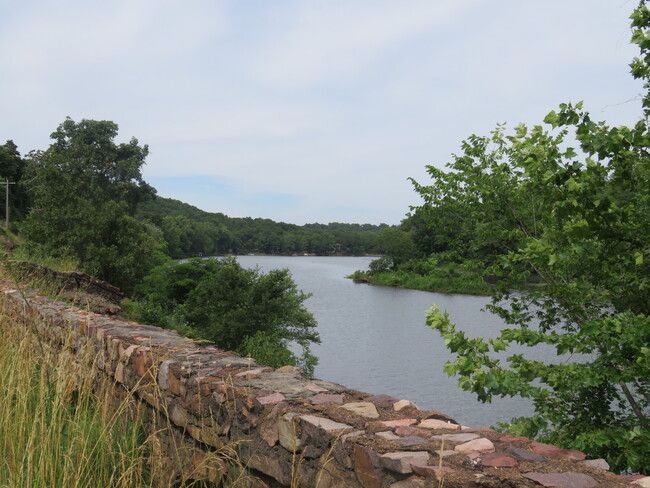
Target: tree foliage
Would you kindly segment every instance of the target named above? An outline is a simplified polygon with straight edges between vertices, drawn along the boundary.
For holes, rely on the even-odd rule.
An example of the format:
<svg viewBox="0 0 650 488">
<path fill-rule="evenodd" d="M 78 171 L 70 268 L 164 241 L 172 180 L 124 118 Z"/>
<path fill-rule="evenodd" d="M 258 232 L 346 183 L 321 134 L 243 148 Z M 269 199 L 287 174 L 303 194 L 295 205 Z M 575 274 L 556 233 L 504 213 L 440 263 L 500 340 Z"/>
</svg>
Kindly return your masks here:
<svg viewBox="0 0 650 488">
<path fill-rule="evenodd" d="M 118 132 L 117 125 L 109 121 L 83 120 L 77 123 L 68 118 L 50 135 L 54 141 L 46 151 L 30 153 L 23 180 L 30 196 L 31 208 L 20 228 L 27 238 L 31 252 L 60 257 L 76 258 L 84 270 L 128 290 L 155 265 L 163 259 L 161 243 L 148 232 L 148 228 L 132 216 L 138 202 L 154 195 L 155 190 L 144 182 L 140 171 L 148 152 L 147 146 L 140 146 L 136 139 L 120 144 L 113 142 Z"/>
<path fill-rule="evenodd" d="M 363 255 L 377 252 L 377 240 L 380 233 L 387 225 L 331 223 L 327 224 L 308 224 L 301 226 L 259 218 L 233 218 L 220 213 L 209 213 L 182 202 L 165 198 L 157 198 L 140 203 L 138 207 L 137 217 L 150 221 L 163 230 L 170 256 L 177 258 L 205 255 L 261 253 L 287 255 L 298 254 L 335 255 Z"/>
<path fill-rule="evenodd" d="M 25 162 L 21 156 L 16 145 L 12 140 L 8 140 L 4 145 L 0 145 L 0 202 L 2 202 L 3 207 L 6 200 L 6 190 L 5 180 L 15 183 L 9 188 L 10 196 L 9 202 L 10 208 L 10 221 L 22 218 L 25 214 L 28 206 L 26 192 L 20 183 L 24 172 Z"/>
<path fill-rule="evenodd" d="M 234 350 L 251 355 L 263 363 L 273 366 L 288 364 L 298 364 L 309 374 L 313 373 L 315 358 L 308 352 L 311 342 L 320 342 L 313 316 L 305 307 L 303 303 L 309 296 L 298 290 L 287 269 L 272 270 L 265 274 L 256 269 L 243 268 L 234 258 L 216 259 L 192 259 L 185 262 L 165 265 L 154 269 L 137 288 L 141 318 L 154 324 L 174 328 L 186 334 L 213 342 L 221 348 Z M 288 347 L 294 343 L 302 347 L 303 353 L 298 359 Z"/>
<path fill-rule="evenodd" d="M 644 96 L 644 116 L 632 127 L 615 127 L 594 120 L 581 104 L 563 104 L 545 118 L 544 125 L 529 127 L 521 124 L 510 134 L 501 126 L 488 137 L 471 136 L 445 171 L 429 166 L 430 185 L 414 184 L 425 203 L 413 211 L 428 224 L 448 254 L 498 278 L 491 308 L 510 325 L 494 339 L 470 338 L 452 324 L 446 314 L 434 307 L 427 315 L 427 324 L 440 332 L 456 359 L 446 365 L 447 373 L 459 375 L 459 387 L 476 393 L 480 400 L 489 401 L 494 395 L 531 397 L 536 413 L 530 418 L 515 419 L 509 428 L 518 433 L 534 436 L 608 460 L 614 469 L 650 473 L 650 133 L 648 129 L 650 95 Z M 650 13 L 643 1 L 632 16 L 633 40 L 640 48 L 642 56 L 631 64 L 634 77 L 646 79 L 646 89 L 650 88 Z M 557 359 L 541 360 L 538 356 L 509 352 L 514 347 L 529 346 L 532 352 L 540 344 L 555 348 Z"/>
</svg>

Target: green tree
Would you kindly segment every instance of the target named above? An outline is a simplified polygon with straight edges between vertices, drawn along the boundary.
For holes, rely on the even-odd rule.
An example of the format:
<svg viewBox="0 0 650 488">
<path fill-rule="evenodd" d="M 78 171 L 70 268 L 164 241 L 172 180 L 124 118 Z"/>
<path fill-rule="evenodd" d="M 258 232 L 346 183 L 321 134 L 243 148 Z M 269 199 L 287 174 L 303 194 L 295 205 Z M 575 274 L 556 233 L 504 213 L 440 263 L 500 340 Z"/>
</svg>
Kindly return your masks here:
<svg viewBox="0 0 650 488">
<path fill-rule="evenodd" d="M 21 218 L 26 214 L 28 205 L 27 196 L 21 183 L 21 180 L 24 172 L 25 162 L 13 141 L 8 140 L 5 144 L 0 146 L 0 201 L 4 209 L 6 198 L 6 190 L 5 181 L 8 180 L 14 184 L 9 187 L 10 197 L 9 201 L 10 207 L 10 222 Z"/>
<path fill-rule="evenodd" d="M 170 264 L 155 268 L 137 289 L 141 318 L 161 326 L 175 328 L 194 337 L 208 340 L 225 349 L 235 350 L 250 355 L 267 364 L 270 357 L 275 357 L 275 367 L 281 361 L 290 361 L 302 367 L 307 374 L 312 374 L 316 359 L 309 351 L 310 343 L 320 342 L 313 316 L 302 304 L 309 296 L 298 290 L 287 270 L 272 270 L 265 274 L 256 269 L 243 268 L 234 258 L 215 259 L 192 259 L 186 262 Z M 301 357 L 296 358 L 289 348 L 292 342 L 302 347 L 303 353 Z"/>
<path fill-rule="evenodd" d="M 77 258 L 84 270 L 128 290 L 151 268 L 163 260 L 162 243 L 150 235 L 148 226 L 134 219 L 135 205 L 143 199 L 152 197 L 156 191 L 143 181 L 140 171 L 148 152 L 147 146 L 140 147 L 136 139 L 120 144 L 114 142 L 119 127 L 111 121 L 82 120 L 78 124 L 68 117 L 51 136 L 54 141 L 46 151 L 31 154 L 25 171 L 24 180 L 31 199 L 30 213 L 20 227 L 27 238 L 30 252 L 62 257 Z"/>
<path fill-rule="evenodd" d="M 435 213 L 437 208 L 459 210 L 462 239 L 448 241 L 459 257 L 481 261 L 487 273 L 497 276 L 498 287 L 489 308 L 510 324 L 496 339 L 469 338 L 452 324 L 446 314 L 434 307 L 427 315 L 427 324 L 440 332 L 456 359 L 445 366 L 447 373 L 459 375 L 459 387 L 476 393 L 480 400 L 489 401 L 494 395 L 531 397 L 536 413 L 530 418 L 514 419 L 510 427 L 514 432 L 537 437 L 608 460 L 613 469 L 650 473 L 650 165 L 649 96 L 645 96 L 644 117 L 631 127 L 612 127 L 603 122 L 595 122 L 581 104 L 563 104 L 545 118 L 545 126 L 518 126 L 510 136 L 500 127 L 488 139 L 474 136 L 463 145 L 464 155 L 453 159 L 448 173 L 430 168 L 433 184 L 415 188 L 425 201 L 422 212 Z M 631 64 L 634 77 L 648 79 L 650 60 L 650 13 L 643 1 L 632 16 L 633 41 L 640 46 L 642 57 Z M 544 343 L 557 351 L 558 360 L 544 361 L 508 352 L 513 345 L 533 347 Z M 464 236 L 462 227 L 466 225 L 473 232 Z M 577 141 L 578 148 L 569 147 L 569 141 Z M 524 286 L 530 280 L 542 286 Z M 462 254 L 464 245 L 472 251 Z"/>
<path fill-rule="evenodd" d="M 413 240 L 410 234 L 398 228 L 392 227 L 385 227 L 380 233 L 377 240 L 377 248 L 387 259 L 390 263 L 390 268 L 393 269 L 415 257 L 417 253 Z"/>
</svg>

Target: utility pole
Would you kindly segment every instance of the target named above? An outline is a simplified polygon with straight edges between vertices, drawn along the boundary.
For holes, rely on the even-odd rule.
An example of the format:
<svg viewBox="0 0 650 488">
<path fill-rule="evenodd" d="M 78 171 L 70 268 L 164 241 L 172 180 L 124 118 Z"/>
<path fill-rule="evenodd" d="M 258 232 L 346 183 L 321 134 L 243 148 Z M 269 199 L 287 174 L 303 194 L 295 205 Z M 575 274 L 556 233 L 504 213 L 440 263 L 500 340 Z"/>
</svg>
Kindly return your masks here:
<svg viewBox="0 0 650 488">
<path fill-rule="evenodd" d="M 6 193 L 5 212 L 6 217 L 5 224 L 5 228 L 8 232 L 9 228 L 10 217 L 9 198 L 9 185 L 14 184 L 16 183 L 14 182 L 10 182 L 7 178 L 5 181 L 6 190 L 5 195 Z"/>
</svg>

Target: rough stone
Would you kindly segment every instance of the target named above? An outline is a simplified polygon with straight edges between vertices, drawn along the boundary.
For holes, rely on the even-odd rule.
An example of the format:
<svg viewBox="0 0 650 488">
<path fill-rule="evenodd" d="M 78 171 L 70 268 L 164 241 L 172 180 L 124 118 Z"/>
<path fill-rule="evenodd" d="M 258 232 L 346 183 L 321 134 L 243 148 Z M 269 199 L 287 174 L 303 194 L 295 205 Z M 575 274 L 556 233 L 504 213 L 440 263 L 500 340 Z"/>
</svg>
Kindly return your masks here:
<svg viewBox="0 0 650 488">
<path fill-rule="evenodd" d="M 383 394 L 378 394 L 380 395 L 375 395 L 368 397 L 363 400 L 366 402 L 370 402 L 377 405 L 383 405 L 392 406 L 400 400 L 389 395 Z"/>
<path fill-rule="evenodd" d="M 399 400 L 393 404 L 393 409 L 396 411 L 400 411 L 405 408 L 410 407 L 417 409 L 418 408 L 416 404 L 408 400 Z"/>
<path fill-rule="evenodd" d="M 507 453 L 512 455 L 518 459 L 524 461 L 541 462 L 545 462 L 546 460 L 542 455 L 536 454 L 529 450 L 518 448 L 514 446 L 509 446 L 506 450 Z"/>
<path fill-rule="evenodd" d="M 342 404 L 344 401 L 344 394 L 335 394 L 319 393 L 309 398 L 311 405 L 319 405 L 325 403 L 331 403 Z"/>
<path fill-rule="evenodd" d="M 378 421 L 368 422 L 365 427 L 373 430 L 386 429 L 392 429 L 400 427 L 407 427 L 417 422 L 417 420 L 408 418 L 407 419 L 403 419 L 388 421 Z"/>
<path fill-rule="evenodd" d="M 608 470 L 611 468 L 605 459 L 594 459 L 592 460 L 586 460 L 582 461 L 579 463 L 581 466 L 585 466 L 591 468 L 599 469 L 604 470 Z"/>
<path fill-rule="evenodd" d="M 278 403 L 285 400 L 287 398 L 283 394 L 276 392 L 264 396 L 256 397 L 255 402 L 256 406 L 261 407 L 265 405 Z"/>
<path fill-rule="evenodd" d="M 410 478 L 394 483 L 390 485 L 389 484 L 390 488 L 425 488 L 425 481 L 421 479 L 414 477 Z"/>
<path fill-rule="evenodd" d="M 293 412 L 285 414 L 278 419 L 278 433 L 280 445 L 290 452 L 296 451 L 300 446 L 300 444 L 297 421 L 293 419 L 300 414 Z"/>
<path fill-rule="evenodd" d="M 365 433 L 364 431 L 355 431 L 342 435 L 335 443 L 332 449 L 332 454 L 334 458 L 339 464 L 347 469 L 352 469 L 353 465 L 352 458 L 345 447 L 347 441 Z"/>
<path fill-rule="evenodd" d="M 390 452 L 379 456 L 379 461 L 380 465 L 392 471 L 404 474 L 411 473 L 412 471 L 411 464 L 428 464 L 429 458 L 429 453 L 425 451 L 403 452 Z"/>
<path fill-rule="evenodd" d="M 497 439 L 501 442 L 505 443 L 524 442 L 532 442 L 529 438 L 518 436 L 505 435 Z"/>
<path fill-rule="evenodd" d="M 391 431 L 382 431 L 375 434 L 378 435 L 376 436 L 389 440 L 397 440 L 402 438 Z"/>
<path fill-rule="evenodd" d="M 488 439 L 484 438 L 480 438 L 455 446 L 454 449 L 455 451 L 464 453 L 471 452 L 493 452 L 495 449 L 494 444 Z"/>
<path fill-rule="evenodd" d="M 537 454 L 554 457 L 567 457 L 576 460 L 581 461 L 586 459 L 586 455 L 580 451 L 570 450 L 561 449 L 556 446 L 537 442 L 533 441 L 530 445 L 531 451 Z"/>
<path fill-rule="evenodd" d="M 425 443 L 429 442 L 429 439 L 417 436 L 409 436 L 401 437 L 397 436 L 397 440 L 400 445 L 404 447 L 409 447 L 418 446 Z"/>
<path fill-rule="evenodd" d="M 379 417 L 379 414 L 374 404 L 370 402 L 352 402 L 344 404 L 339 407 L 354 413 L 362 417 L 374 419 Z"/>
<path fill-rule="evenodd" d="M 435 429 L 439 429 L 456 430 L 460 429 L 460 426 L 443 420 L 437 419 L 427 419 L 420 422 L 417 426 L 418 428 Z"/>
<path fill-rule="evenodd" d="M 430 438 L 434 435 L 430 430 L 424 429 L 420 429 L 415 427 L 409 426 L 404 427 L 397 427 L 394 432 L 400 436 L 407 436 L 416 435 L 421 437 Z"/>
<path fill-rule="evenodd" d="M 522 475 L 545 486 L 551 488 L 592 488 L 597 486 L 598 482 L 590 476 L 580 473 L 571 472 L 559 473 L 549 473 L 529 472 Z"/>
<path fill-rule="evenodd" d="M 650 488 L 650 476 L 647 476 L 631 482 L 633 485 L 635 485 L 639 486 L 643 488 Z"/>
<path fill-rule="evenodd" d="M 285 486 L 289 486 L 291 482 L 292 472 L 292 467 L 291 463 L 283 459 L 268 455 L 263 456 L 261 453 L 255 453 L 247 460 L 248 466 L 261 472 L 273 478 Z"/>
<path fill-rule="evenodd" d="M 355 475 L 363 488 L 381 488 L 383 473 L 379 464 L 379 455 L 372 450 L 355 444 L 353 454 Z"/>
<path fill-rule="evenodd" d="M 443 479 L 446 474 L 454 472 L 452 468 L 445 466 L 440 466 L 421 464 L 410 464 L 413 472 L 421 476 L 427 477 L 434 478 L 439 481 Z"/>
<path fill-rule="evenodd" d="M 443 441 L 446 445 L 447 443 L 454 444 L 459 444 L 471 441 L 480 438 L 480 436 L 476 434 L 470 433 L 460 433 L 458 434 L 446 434 L 433 436 L 432 439 L 437 439 Z"/>
<path fill-rule="evenodd" d="M 518 462 L 513 458 L 509 456 L 499 453 L 489 453 L 482 456 L 480 463 L 482 466 L 489 467 L 512 467 L 517 466 Z"/>
</svg>

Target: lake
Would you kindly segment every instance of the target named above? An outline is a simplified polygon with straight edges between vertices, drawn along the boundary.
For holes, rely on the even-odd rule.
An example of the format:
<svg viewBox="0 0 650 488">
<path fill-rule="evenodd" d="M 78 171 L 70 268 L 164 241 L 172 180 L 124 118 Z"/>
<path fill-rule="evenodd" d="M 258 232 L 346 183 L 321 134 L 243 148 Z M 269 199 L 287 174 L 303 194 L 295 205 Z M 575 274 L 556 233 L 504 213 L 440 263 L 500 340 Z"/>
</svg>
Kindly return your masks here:
<svg viewBox="0 0 650 488">
<path fill-rule="evenodd" d="M 313 296 L 304 303 L 316 318 L 322 343 L 313 347 L 312 352 L 320 359 L 315 371 L 316 377 L 374 394 L 385 394 L 414 401 L 420 408 L 440 410 L 464 425 L 477 426 L 492 426 L 517 416 L 528 415 L 532 412 L 531 402 L 517 398 L 496 399 L 490 404 L 483 404 L 477 401 L 474 395 L 457 389 L 455 377 L 448 377 L 443 370 L 444 363 L 452 358 L 439 334 L 425 325 L 425 312 L 434 302 L 449 313 L 450 319 L 470 336 L 495 337 L 504 325 L 500 318 L 482 310 L 489 300 L 485 297 L 451 294 L 444 294 L 358 284 L 344 277 L 359 269 L 366 269 L 372 257 L 326 257 L 238 256 L 238 261 L 245 267 L 259 266 L 262 271 L 279 268 L 288 268 L 299 288 Z"/>
</svg>

